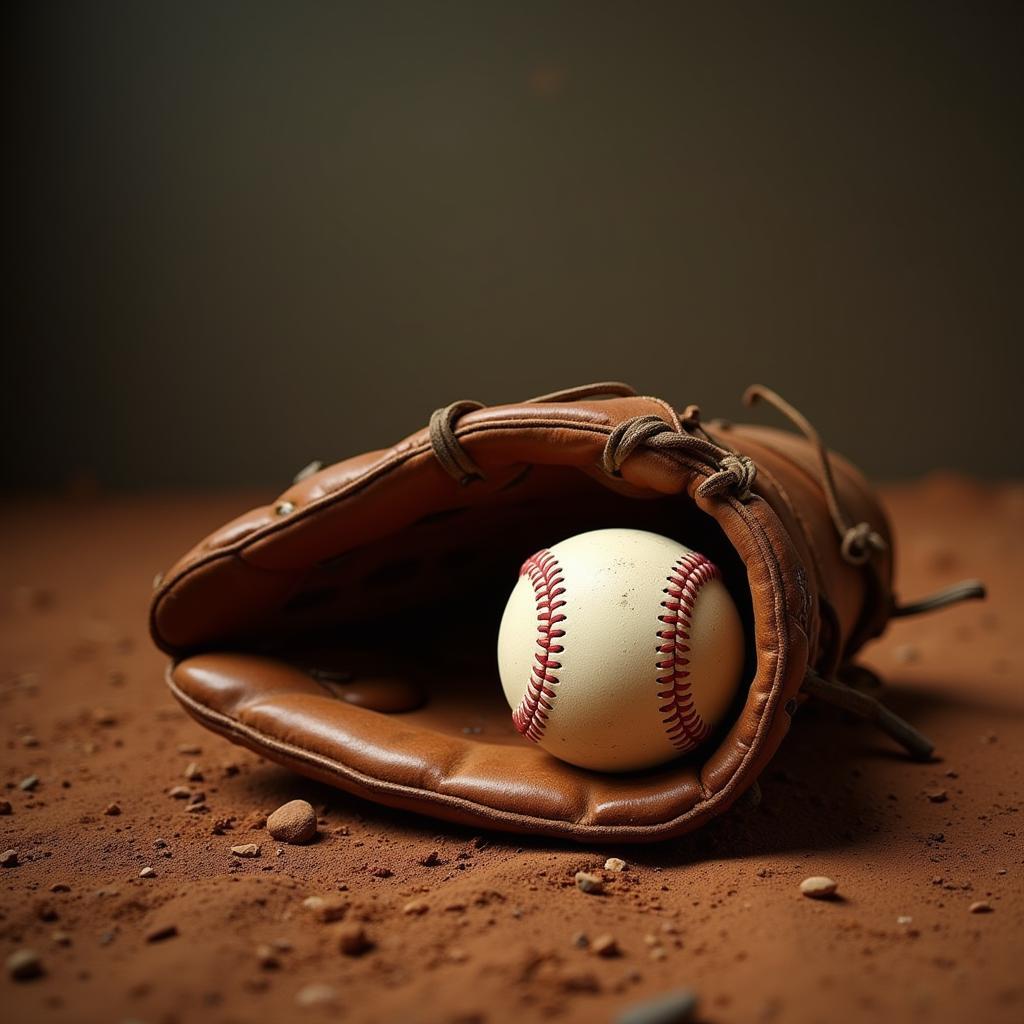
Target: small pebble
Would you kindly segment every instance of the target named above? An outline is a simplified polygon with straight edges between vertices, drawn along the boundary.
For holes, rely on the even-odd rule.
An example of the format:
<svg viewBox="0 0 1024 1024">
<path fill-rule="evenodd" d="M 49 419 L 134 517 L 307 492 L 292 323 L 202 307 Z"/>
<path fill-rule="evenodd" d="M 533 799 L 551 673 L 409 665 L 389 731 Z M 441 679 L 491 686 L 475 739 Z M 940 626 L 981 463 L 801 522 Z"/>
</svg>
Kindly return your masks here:
<svg viewBox="0 0 1024 1024">
<path fill-rule="evenodd" d="M 342 926 L 338 933 L 338 948 L 346 956 L 360 956 L 372 949 L 372 944 L 362 926 L 357 924 Z"/>
<path fill-rule="evenodd" d="M 625 870 L 627 866 L 625 861 L 616 857 L 612 857 L 607 859 L 604 865 L 604 870 L 615 872 L 621 872 Z"/>
<path fill-rule="evenodd" d="M 437 851 L 432 851 L 419 860 L 419 865 L 430 867 L 441 865 L 442 861 Z"/>
<path fill-rule="evenodd" d="M 320 896 L 311 896 L 303 900 L 303 907 L 308 911 L 321 923 L 330 923 L 341 920 L 345 917 L 350 905 L 337 897 L 327 898 Z"/>
<path fill-rule="evenodd" d="M 179 754 L 188 755 L 198 755 L 202 753 L 201 749 L 198 745 L 185 743 L 186 744 L 179 744 L 177 748 Z"/>
<path fill-rule="evenodd" d="M 313 807 L 306 800 L 293 800 L 279 807 L 267 819 L 266 827 L 272 837 L 280 841 L 292 844 L 304 844 L 314 839 L 317 834 L 317 819 Z"/>
<path fill-rule="evenodd" d="M 193 792 L 187 787 L 180 785 L 172 787 L 167 794 L 176 799 L 189 799 Z"/>
<path fill-rule="evenodd" d="M 183 774 L 186 779 L 194 782 L 203 781 L 204 776 L 198 764 L 194 762 L 190 762 L 185 769 Z"/>
<path fill-rule="evenodd" d="M 896 922 L 899 925 L 903 926 L 911 924 L 913 920 L 911 916 L 906 915 L 902 915 L 897 917 Z"/>
<path fill-rule="evenodd" d="M 800 884 L 800 890 L 803 895 L 813 899 L 826 899 L 835 895 L 837 891 L 837 882 L 825 876 L 812 876 L 803 880 Z"/>
<path fill-rule="evenodd" d="M 13 812 L 13 808 L 11 802 L 7 800 L 0 800 L 0 815 L 11 815 Z"/>
<path fill-rule="evenodd" d="M 321 1006 L 328 1006 L 336 1003 L 338 999 L 338 992 L 333 986 L 326 984 L 312 984 L 304 987 L 295 994 L 295 1002 L 299 1007 L 306 1008 Z"/>
<path fill-rule="evenodd" d="M 172 924 L 156 926 L 145 934 L 145 940 L 151 943 L 160 942 L 178 935 L 178 930 L 176 925 Z"/>
<path fill-rule="evenodd" d="M 257 961 L 260 967 L 265 970 L 274 970 L 280 967 L 280 961 L 272 947 L 266 944 L 262 944 L 256 948 L 256 955 Z"/>
<path fill-rule="evenodd" d="M 578 889 L 582 892 L 589 894 L 601 894 L 604 890 L 604 884 L 602 879 L 598 875 L 582 871 L 578 871 L 575 876 L 575 882 Z"/>
<path fill-rule="evenodd" d="M 0 866 L 5 867 L 14 867 L 19 865 L 19 855 L 17 850 L 9 849 L 0 854 Z"/>
<path fill-rule="evenodd" d="M 577 948 L 584 949 L 588 948 L 590 944 L 588 936 L 583 931 L 579 931 L 574 933 L 571 940 L 572 945 Z"/>
<path fill-rule="evenodd" d="M 13 979 L 21 981 L 37 978 L 43 974 L 43 970 L 41 958 L 34 950 L 24 948 L 15 951 L 8 956 L 6 962 L 6 967 L 9 974 Z"/>
<path fill-rule="evenodd" d="M 616 940 L 611 934 L 604 934 L 594 939 L 591 945 L 592 951 L 599 956 L 606 958 L 616 957 L 620 955 L 620 950 Z"/>
<path fill-rule="evenodd" d="M 234 855 L 239 857 L 252 858 L 259 856 L 260 852 L 260 845 L 253 843 L 249 843 L 230 847 L 230 852 Z"/>
<path fill-rule="evenodd" d="M 69 933 L 62 931 L 55 931 L 52 936 L 52 940 L 56 945 L 65 946 L 70 946 L 72 942 L 72 937 Z"/>
<path fill-rule="evenodd" d="M 980 900 L 972 903 L 969 907 L 969 912 L 973 914 L 991 913 L 994 909 L 988 901 Z"/>
<path fill-rule="evenodd" d="M 22 791 L 31 792 L 37 787 L 40 781 L 39 777 L 35 775 L 31 775 L 24 778 L 19 782 L 19 787 Z"/>
<path fill-rule="evenodd" d="M 93 720 L 99 725 L 109 727 L 117 724 L 118 719 L 114 713 L 107 709 L 100 708 L 93 711 Z"/>
<path fill-rule="evenodd" d="M 139 874 L 140 878 L 148 879 L 156 877 L 156 872 L 150 865 L 142 868 Z"/>
<path fill-rule="evenodd" d="M 420 916 L 429 912 L 429 906 L 424 900 L 413 900 L 403 906 L 403 913 L 412 916 Z"/>
<path fill-rule="evenodd" d="M 119 816 L 122 812 L 120 806 L 116 803 L 110 803 L 105 809 L 103 813 L 108 816 Z"/>
<path fill-rule="evenodd" d="M 32 735 L 24 735 L 21 740 L 23 746 L 31 748 L 40 746 L 38 738 Z"/>
<path fill-rule="evenodd" d="M 948 797 L 947 790 L 933 790 L 926 792 L 926 796 L 929 801 L 933 803 L 942 803 L 946 801 Z"/>
<path fill-rule="evenodd" d="M 65 883 L 55 883 L 50 886 L 49 892 L 54 893 L 66 893 L 71 891 L 70 886 Z"/>
<path fill-rule="evenodd" d="M 652 1000 L 633 1005 L 622 1011 L 614 1020 L 614 1024 L 684 1024 L 692 1019 L 698 1003 L 697 995 L 690 990 L 683 989 L 659 996 Z"/>
</svg>

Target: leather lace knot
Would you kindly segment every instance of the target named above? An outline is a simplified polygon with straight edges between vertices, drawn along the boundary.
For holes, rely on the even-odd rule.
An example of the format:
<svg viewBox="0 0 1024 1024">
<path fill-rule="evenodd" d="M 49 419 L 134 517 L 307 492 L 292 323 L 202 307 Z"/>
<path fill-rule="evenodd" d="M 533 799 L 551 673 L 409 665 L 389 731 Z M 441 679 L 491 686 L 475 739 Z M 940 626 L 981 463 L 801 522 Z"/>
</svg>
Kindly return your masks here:
<svg viewBox="0 0 1024 1024">
<path fill-rule="evenodd" d="M 465 450 L 456 437 L 454 424 L 465 413 L 483 408 L 482 403 L 470 400 L 460 400 L 433 412 L 429 421 L 429 433 L 431 446 L 435 456 L 446 471 L 464 486 L 478 479 L 484 479 L 484 474 Z"/>
<path fill-rule="evenodd" d="M 602 455 L 602 468 L 610 475 L 619 477 L 622 464 L 640 447 L 644 446 L 671 457 L 687 457 L 714 468 L 712 472 L 697 488 L 696 493 L 701 498 L 715 497 L 731 490 L 740 501 L 748 501 L 753 496 L 750 489 L 756 474 L 756 466 L 749 457 L 723 449 L 709 438 L 699 425 L 699 411 L 691 405 L 687 410 L 683 420 L 686 429 L 678 432 L 657 415 L 646 415 L 633 417 L 620 423 L 609 436 Z"/>
<path fill-rule="evenodd" d="M 429 437 L 432 451 L 444 470 L 463 486 L 478 480 L 486 479 L 479 467 L 464 449 L 456 434 L 456 423 L 464 414 L 484 408 L 483 403 L 461 399 L 433 412 L 429 421 Z M 557 391 L 527 399 L 525 404 L 581 401 L 588 398 L 610 398 L 633 397 L 637 394 L 631 386 L 617 381 L 603 381 Z"/>
<path fill-rule="evenodd" d="M 605 445 L 602 455 L 602 467 L 609 475 L 618 476 L 622 465 L 638 447 L 649 442 L 652 438 L 672 430 L 672 426 L 656 415 L 644 415 L 627 419 L 614 428 Z"/>
<path fill-rule="evenodd" d="M 841 554 L 846 561 L 854 565 L 863 565 L 874 552 L 884 552 L 888 546 L 883 538 L 866 522 L 861 522 L 847 528 L 844 532 L 841 539 Z"/>
<path fill-rule="evenodd" d="M 698 487 L 696 492 L 699 497 L 716 496 L 727 490 L 732 490 L 740 501 L 748 501 L 752 496 L 751 487 L 756 475 L 756 465 L 748 456 L 730 453 L 723 456 L 719 463 L 719 469 Z"/>
</svg>

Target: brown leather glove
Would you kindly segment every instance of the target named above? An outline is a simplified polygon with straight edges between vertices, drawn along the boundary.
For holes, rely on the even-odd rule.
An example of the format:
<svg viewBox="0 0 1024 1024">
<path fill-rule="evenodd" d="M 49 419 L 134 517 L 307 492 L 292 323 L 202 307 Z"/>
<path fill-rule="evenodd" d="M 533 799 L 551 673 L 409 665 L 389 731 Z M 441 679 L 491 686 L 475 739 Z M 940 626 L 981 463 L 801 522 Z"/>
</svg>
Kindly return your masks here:
<svg viewBox="0 0 1024 1024">
<path fill-rule="evenodd" d="M 726 810 L 758 778 L 788 730 L 792 714 L 810 693 L 870 717 L 919 757 L 930 756 L 930 743 L 868 696 L 836 679 L 862 644 L 880 633 L 893 614 L 891 537 L 883 511 L 858 471 L 826 451 L 807 422 L 773 393 L 754 387 L 747 399 L 770 399 L 807 435 L 714 422 L 702 426 L 695 406 L 680 414 L 661 399 L 639 396 L 623 384 L 601 384 L 492 409 L 461 401 L 435 413 L 428 427 L 395 445 L 304 474 L 272 505 L 251 511 L 207 537 L 159 581 L 150 612 L 153 638 L 173 659 L 167 683 L 188 712 L 206 727 L 296 771 L 385 804 L 471 825 L 577 839 L 651 840 L 685 833 Z M 744 618 L 749 639 L 745 683 L 728 724 L 696 755 L 642 773 L 609 775 L 581 770 L 555 759 L 516 733 L 498 681 L 494 649 L 500 615 L 524 556 L 575 533 L 610 526 L 637 527 L 668 535 L 704 552 L 718 564 Z M 980 585 L 968 584 L 910 611 L 981 593 Z"/>
</svg>

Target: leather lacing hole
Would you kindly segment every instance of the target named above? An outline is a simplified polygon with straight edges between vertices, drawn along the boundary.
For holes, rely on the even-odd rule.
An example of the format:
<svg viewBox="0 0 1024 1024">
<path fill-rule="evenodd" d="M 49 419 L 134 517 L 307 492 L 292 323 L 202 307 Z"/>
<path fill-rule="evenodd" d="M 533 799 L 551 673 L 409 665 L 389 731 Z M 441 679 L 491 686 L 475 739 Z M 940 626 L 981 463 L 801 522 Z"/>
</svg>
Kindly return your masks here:
<svg viewBox="0 0 1024 1024">
<path fill-rule="evenodd" d="M 295 511 L 295 506 L 293 502 L 285 500 L 278 503 L 274 509 L 275 514 L 282 517 L 290 514 Z"/>
</svg>

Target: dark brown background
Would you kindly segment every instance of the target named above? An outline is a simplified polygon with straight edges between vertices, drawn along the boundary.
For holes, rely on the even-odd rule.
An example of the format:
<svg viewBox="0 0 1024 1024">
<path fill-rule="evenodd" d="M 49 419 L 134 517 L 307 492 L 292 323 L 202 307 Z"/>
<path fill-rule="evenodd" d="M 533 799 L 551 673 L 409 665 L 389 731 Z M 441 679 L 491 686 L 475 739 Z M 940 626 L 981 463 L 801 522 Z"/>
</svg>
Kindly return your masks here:
<svg viewBox="0 0 1024 1024">
<path fill-rule="evenodd" d="M 280 484 L 312 457 L 331 459 L 397 439 L 454 397 L 505 401 L 588 380 L 617 377 L 714 415 L 739 416 L 738 393 L 751 380 L 772 384 L 805 410 L 833 442 L 877 476 L 902 477 L 942 465 L 985 474 L 1020 474 L 1020 459 L 1022 82 L 1020 6 L 991 4 L 843 5 L 548 4 L 16 4 L 3 13 L 7 162 L 5 236 L 15 258 L 8 279 L 4 483 L 43 487 L 85 474 L 106 486 Z"/>
</svg>

